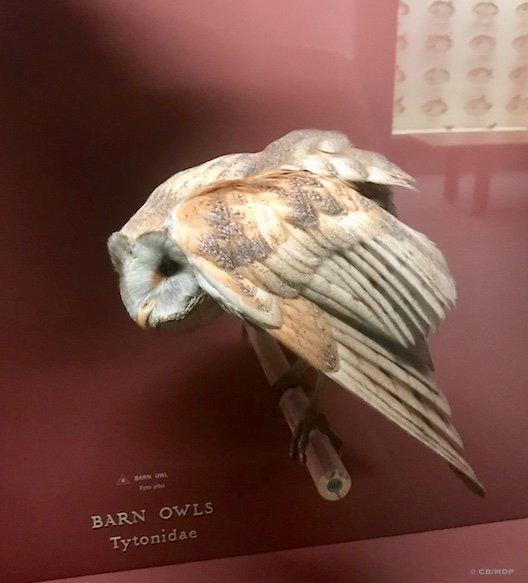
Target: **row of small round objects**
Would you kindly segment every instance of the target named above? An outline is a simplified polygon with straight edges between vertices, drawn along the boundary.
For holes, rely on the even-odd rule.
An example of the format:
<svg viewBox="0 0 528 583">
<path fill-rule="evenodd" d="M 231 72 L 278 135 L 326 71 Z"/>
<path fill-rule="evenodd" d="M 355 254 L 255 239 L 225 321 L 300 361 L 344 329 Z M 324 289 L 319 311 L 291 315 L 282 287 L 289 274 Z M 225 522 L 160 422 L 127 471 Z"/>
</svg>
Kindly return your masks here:
<svg viewBox="0 0 528 583">
<path fill-rule="evenodd" d="M 486 114 L 494 105 L 484 96 L 469 100 L 464 105 L 464 111 L 469 115 L 477 117 Z M 446 102 L 441 98 L 436 98 L 428 101 L 422 104 L 421 109 L 422 113 L 429 117 L 438 117 L 443 115 L 447 112 L 449 108 Z M 518 94 L 511 98 L 505 106 L 509 114 L 516 116 L 528 114 L 528 98 Z M 406 109 L 403 96 L 394 100 L 393 113 L 393 117 L 397 117 L 403 114 Z"/>
<path fill-rule="evenodd" d="M 422 78 L 428 85 L 435 86 L 443 85 L 449 81 L 451 77 L 450 72 L 446 69 L 442 67 L 433 67 L 424 72 Z M 469 70 L 466 75 L 467 80 L 474 85 L 484 85 L 493 79 L 493 69 L 486 67 L 476 67 Z M 528 85 L 528 65 L 522 65 L 512 70 L 509 74 L 509 79 L 514 83 L 520 86 Z M 406 81 L 406 73 L 396 65 L 395 76 L 395 85 L 399 85 Z"/>
<path fill-rule="evenodd" d="M 490 22 L 499 12 L 499 7 L 498 2 L 482 1 L 473 6 L 472 11 L 476 18 L 483 22 Z M 436 0 L 429 5 L 428 10 L 435 18 L 445 20 L 450 18 L 455 12 L 455 7 L 453 4 L 453 0 L 449 1 L 445 0 Z M 515 9 L 516 15 L 520 18 L 522 22 L 528 22 L 528 2 L 522 2 Z M 407 3 L 402 1 L 399 5 L 399 13 L 400 17 L 404 17 L 410 12 L 411 8 Z"/>
<path fill-rule="evenodd" d="M 491 54 L 496 44 L 496 39 L 489 35 L 482 34 L 469 39 L 468 44 L 475 54 L 483 56 Z M 431 51 L 440 53 L 449 51 L 453 44 L 450 35 L 445 35 L 433 34 L 428 36 L 425 42 L 425 49 Z M 528 55 L 528 34 L 524 34 L 516 37 L 511 43 L 514 49 L 521 55 Z M 408 46 L 408 40 L 405 34 L 397 35 L 397 50 L 402 51 L 406 50 Z"/>
</svg>

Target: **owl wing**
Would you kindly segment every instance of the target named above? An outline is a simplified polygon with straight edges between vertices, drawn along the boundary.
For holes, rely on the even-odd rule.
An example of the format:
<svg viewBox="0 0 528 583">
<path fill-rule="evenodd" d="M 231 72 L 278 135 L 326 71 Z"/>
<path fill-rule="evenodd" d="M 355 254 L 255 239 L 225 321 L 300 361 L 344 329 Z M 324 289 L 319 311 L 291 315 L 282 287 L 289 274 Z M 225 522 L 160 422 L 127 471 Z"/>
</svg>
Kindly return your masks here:
<svg viewBox="0 0 528 583">
<path fill-rule="evenodd" d="M 346 135 L 340 132 L 311 129 L 305 129 L 291 132 L 268 145 L 263 151 L 259 153 L 255 161 L 256 172 L 287 165 L 293 169 L 310 171 L 316 174 L 340 178 L 351 183 L 375 183 L 379 185 L 398 186 L 413 188 L 414 179 L 380 153 L 355 148 Z"/>
<path fill-rule="evenodd" d="M 217 184 L 175 208 L 166 223 L 170 235 L 187 255 L 203 288 L 228 311 L 266 330 L 295 353 L 380 412 L 447 460 L 453 469 L 479 494 L 485 492 L 477 477 L 460 453 L 462 442 L 451 422 L 449 405 L 430 374 L 427 340 L 456 298 L 454 283 L 441 253 L 426 237 L 406 226 L 342 181 L 297 171 L 277 170 L 238 181 Z"/>
<path fill-rule="evenodd" d="M 373 200 L 392 214 L 396 215 L 396 209 L 393 203 L 391 186 L 399 186 L 414 189 L 414 179 L 380 153 L 355 148 L 344 133 L 333 131 L 325 131 L 313 129 L 304 129 L 291 132 L 273 142 L 257 155 L 254 162 L 255 174 L 272 168 L 285 167 L 297 170 L 307 170 L 319 175 L 338 178 L 351 184 L 364 196 Z"/>
</svg>

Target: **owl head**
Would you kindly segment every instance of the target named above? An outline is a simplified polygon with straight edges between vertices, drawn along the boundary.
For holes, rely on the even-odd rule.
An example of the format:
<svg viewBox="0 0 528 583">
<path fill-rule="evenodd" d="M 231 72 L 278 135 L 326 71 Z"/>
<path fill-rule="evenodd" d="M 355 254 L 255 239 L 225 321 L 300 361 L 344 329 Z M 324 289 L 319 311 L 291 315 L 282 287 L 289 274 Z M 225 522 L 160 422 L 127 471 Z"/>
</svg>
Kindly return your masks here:
<svg viewBox="0 0 528 583">
<path fill-rule="evenodd" d="M 174 330 L 184 330 L 198 326 L 210 320 L 221 312 L 220 307 L 199 285 L 191 265 L 179 247 L 168 238 L 164 230 L 151 231 L 135 236 L 126 232 L 126 225 L 121 231 L 113 233 L 108 240 L 108 248 L 113 265 L 119 275 L 121 298 L 131 318 L 144 328 L 160 328 Z"/>
<path fill-rule="evenodd" d="M 171 209 L 182 200 L 203 188 L 205 184 L 216 181 L 219 174 L 228 170 L 236 175 L 249 164 L 252 155 L 234 154 L 220 157 L 193 168 L 176 173 L 155 189 L 146 201 L 119 231 L 113 233 L 108 240 L 108 250 L 115 269 L 118 273 L 121 298 L 131 318 L 144 328 L 160 328 L 178 331 L 195 327 L 210 320 L 221 312 L 221 308 L 199 285 L 192 267 L 184 253 L 167 235 L 164 223 Z"/>
</svg>

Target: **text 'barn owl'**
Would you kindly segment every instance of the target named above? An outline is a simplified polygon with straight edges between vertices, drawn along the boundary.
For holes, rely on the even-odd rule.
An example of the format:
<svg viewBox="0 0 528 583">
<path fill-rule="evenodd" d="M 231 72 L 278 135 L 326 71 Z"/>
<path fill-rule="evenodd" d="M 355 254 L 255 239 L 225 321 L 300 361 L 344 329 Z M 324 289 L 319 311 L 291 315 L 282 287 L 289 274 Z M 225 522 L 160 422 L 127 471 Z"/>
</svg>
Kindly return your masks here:
<svg viewBox="0 0 528 583">
<path fill-rule="evenodd" d="M 268 332 L 310 365 L 330 377 L 443 457 L 474 491 L 482 495 L 485 489 L 461 454 L 462 440 L 451 422 L 450 407 L 434 381 L 427 341 L 456 299 L 455 286 L 442 254 L 429 239 L 400 222 L 394 215 L 390 186 L 410 186 L 410 177 L 380 154 L 355 149 L 342 133 L 300 129 L 272 143 L 260 153 L 227 155 L 174 175 L 154 191 L 142 208 L 108 242 L 110 255 L 120 277 L 121 297 L 131 317 L 143 327 L 183 329 L 205 323 L 223 309 Z"/>
</svg>

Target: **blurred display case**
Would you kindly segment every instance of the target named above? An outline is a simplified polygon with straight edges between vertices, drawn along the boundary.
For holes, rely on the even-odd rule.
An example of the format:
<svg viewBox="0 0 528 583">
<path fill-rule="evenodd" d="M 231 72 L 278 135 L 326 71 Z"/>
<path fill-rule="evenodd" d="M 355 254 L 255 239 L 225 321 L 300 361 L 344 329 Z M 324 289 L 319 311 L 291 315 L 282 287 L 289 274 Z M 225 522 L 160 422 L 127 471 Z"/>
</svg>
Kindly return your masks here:
<svg viewBox="0 0 528 583">
<path fill-rule="evenodd" d="M 470 134 L 475 143 L 526 142 L 528 135 L 528 3 L 509 0 L 499 3 L 490 2 L 450 1 L 422 2 L 409 0 L 399 2 L 394 104 L 393 109 L 393 132 L 398 135 L 411 133 L 431 138 L 431 134 L 445 135 L 450 132 Z"/>
<path fill-rule="evenodd" d="M 392 128 L 394 136 L 409 136 L 428 145 L 449 148 L 445 154 L 445 199 L 452 202 L 457 198 L 461 170 L 458 163 L 460 159 L 476 157 L 473 167 L 474 179 L 472 213 L 478 216 L 486 213 L 491 185 L 492 161 L 497 147 L 528 143 L 528 3 L 511 0 L 500 2 L 478 2 L 459 0 L 425 2 L 401 0 L 399 4 Z"/>
<path fill-rule="evenodd" d="M 528 404 L 526 399 L 528 314 L 523 307 L 528 290 L 526 111 L 525 3 L 519 2 L 422 2 L 323 0 L 260 3 L 241 0 L 200 0 L 185 4 L 164 0 L 96 0 L 27 2 L 8 2 L 2 12 L 1 165 L 4 261 L 0 263 L 3 287 L 0 365 L 0 454 L 2 458 L 0 560 L 1 581 L 18 583 L 158 566 L 394 536 L 527 517 Z M 155 186 L 177 170 L 230 151 L 255 151 L 287 131 L 303 127 L 342 130 L 360 147 L 381 151 L 416 178 L 420 193 L 396 193 L 400 218 L 436 241 L 446 255 L 458 285 L 459 303 L 432 344 L 438 381 L 448 398 L 469 459 L 489 491 L 484 501 L 467 491 L 441 460 L 336 386 L 329 391 L 323 409 L 346 446 L 343 460 L 351 475 L 351 491 L 335 503 L 321 499 L 303 469 L 288 459 L 289 430 L 272 411 L 269 386 L 237 320 L 226 316 L 209 327 L 183 336 L 145 333 L 135 326 L 122 307 L 106 249 L 106 237 L 125 222 Z M 430 136 L 462 134 L 518 137 L 487 144 L 485 157 L 474 142 L 438 145 Z M 484 35 L 496 40 L 489 56 L 474 38 Z M 481 116 L 466 110 L 472 99 L 487 107 Z M 357 580 L 370 581 L 366 561 Z M 450 79 L 442 80 L 429 70 L 447 70 Z M 333 579 L 350 581 L 335 569 Z"/>
</svg>

